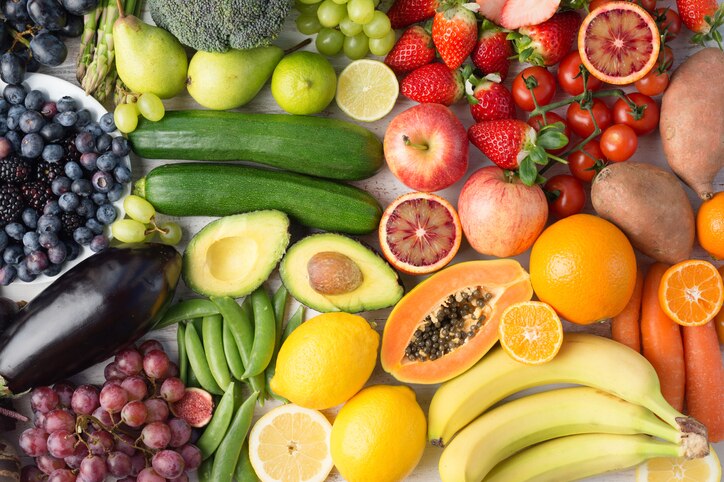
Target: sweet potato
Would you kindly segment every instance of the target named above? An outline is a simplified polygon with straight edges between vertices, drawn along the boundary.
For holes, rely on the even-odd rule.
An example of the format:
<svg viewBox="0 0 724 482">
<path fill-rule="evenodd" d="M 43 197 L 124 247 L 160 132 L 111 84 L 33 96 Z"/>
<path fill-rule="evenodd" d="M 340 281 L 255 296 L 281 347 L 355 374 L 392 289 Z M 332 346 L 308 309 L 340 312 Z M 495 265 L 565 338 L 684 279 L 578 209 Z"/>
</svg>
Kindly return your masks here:
<svg viewBox="0 0 724 482">
<path fill-rule="evenodd" d="M 612 222 L 622 229 L 636 248 L 643 253 L 660 262 L 673 264 L 689 258 L 693 247 L 695 235 L 695 222 L 693 209 L 683 188 L 674 175 L 656 166 L 633 162 L 625 162 L 612 164 L 603 169 L 593 180 L 591 192 L 592 204 L 598 215 Z"/>
<path fill-rule="evenodd" d="M 710 199 L 714 193 L 713 180 L 724 164 L 724 81 L 724 53 L 715 48 L 707 48 L 699 51 L 690 57 L 677 69 L 663 97 L 660 115 L 660 131 L 665 155 L 672 170 L 693 190 L 704 200 Z"/>
</svg>

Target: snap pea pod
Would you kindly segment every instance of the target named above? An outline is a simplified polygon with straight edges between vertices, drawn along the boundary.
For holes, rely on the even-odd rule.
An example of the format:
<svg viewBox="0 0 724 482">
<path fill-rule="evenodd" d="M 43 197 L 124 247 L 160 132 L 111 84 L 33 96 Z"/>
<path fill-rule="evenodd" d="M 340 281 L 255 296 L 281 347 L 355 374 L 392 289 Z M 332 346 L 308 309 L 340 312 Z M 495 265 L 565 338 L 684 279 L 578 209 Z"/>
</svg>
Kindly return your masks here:
<svg viewBox="0 0 724 482">
<path fill-rule="evenodd" d="M 185 343 L 184 339 L 185 335 L 185 323 L 182 322 L 177 325 L 177 342 L 178 356 L 179 378 L 183 381 L 184 385 L 188 385 L 188 361 Z"/>
<path fill-rule="evenodd" d="M 196 443 L 196 446 L 201 450 L 202 460 L 206 460 L 213 455 L 227 432 L 235 411 L 235 398 L 241 391 L 241 387 L 232 381 L 215 409 L 211 420 Z"/>
<path fill-rule="evenodd" d="M 216 452 L 211 474 L 212 480 L 219 481 L 231 481 L 240 456 L 243 443 L 251 426 L 254 409 L 259 392 L 253 392 L 237 411 L 228 430 Z"/>
<path fill-rule="evenodd" d="M 276 322 L 271 301 L 263 285 L 250 294 L 254 317 L 254 337 L 253 346 L 249 363 L 245 365 L 245 376 L 249 377 L 262 373 L 271 361 L 276 343 Z"/>
<path fill-rule="evenodd" d="M 190 365 L 202 388 L 213 394 L 222 395 L 223 391 L 216 382 L 211 372 L 207 361 L 202 342 L 193 323 L 187 325 L 185 333 L 185 343 Z"/>
<path fill-rule="evenodd" d="M 242 450 L 237 463 L 234 476 L 237 482 L 258 482 L 259 480 L 251 464 L 249 455 L 248 438 L 242 446 Z"/>
<path fill-rule="evenodd" d="M 189 299 L 175 304 L 169 308 L 161 319 L 154 327 L 154 329 L 160 329 L 178 322 L 219 314 L 219 310 L 214 303 L 207 299 Z"/>
<path fill-rule="evenodd" d="M 304 307 L 302 304 L 288 321 L 283 333 L 281 341 L 284 342 L 290 335 L 293 331 L 301 325 L 304 319 Z"/>
<path fill-rule="evenodd" d="M 232 334 L 231 329 L 227 320 L 223 320 L 222 324 L 223 326 L 223 349 L 226 361 L 230 371 L 234 378 L 241 381 L 244 371 L 243 363 L 237 346 Z"/>
<path fill-rule="evenodd" d="M 204 317 L 202 327 L 203 330 L 202 341 L 207 361 L 212 375 L 220 387 L 227 387 L 231 381 L 231 377 L 224 353 L 223 342 L 223 334 L 222 319 L 221 315 L 213 315 L 208 317 Z"/>
<path fill-rule="evenodd" d="M 186 386 L 190 388 L 193 387 L 198 388 L 202 388 L 201 385 L 198 380 L 190 365 L 189 364 L 188 371 L 188 382 Z"/>
<path fill-rule="evenodd" d="M 273 307 L 276 324 L 276 329 L 275 333 L 276 337 L 276 349 L 280 345 L 280 341 L 283 328 L 283 324 L 288 298 L 288 292 L 285 286 L 282 284 L 274 294 L 272 300 Z"/>
<path fill-rule="evenodd" d="M 214 463 L 214 459 L 215 458 L 211 457 L 202 462 L 202 463 L 199 467 L 197 472 L 198 482 L 219 482 L 212 478 L 212 471 Z"/>
<path fill-rule="evenodd" d="M 269 365 L 265 371 L 265 387 L 267 395 L 288 404 L 288 400 L 274 393 L 270 387 L 270 382 L 275 373 L 275 367 L 279 349 L 283 343 L 293 331 L 295 329 L 303 323 L 304 313 L 304 307 L 302 304 L 287 322 L 286 326 L 280 340 L 279 348 L 276 349 L 273 357 Z"/>
</svg>

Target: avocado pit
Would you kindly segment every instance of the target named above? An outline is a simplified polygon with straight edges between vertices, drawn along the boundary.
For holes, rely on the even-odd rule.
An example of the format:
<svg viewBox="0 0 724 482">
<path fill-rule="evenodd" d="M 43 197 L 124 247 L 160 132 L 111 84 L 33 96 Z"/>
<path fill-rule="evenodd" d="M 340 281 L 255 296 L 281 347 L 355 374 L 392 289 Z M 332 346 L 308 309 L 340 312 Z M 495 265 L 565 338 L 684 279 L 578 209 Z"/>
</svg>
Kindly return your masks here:
<svg viewBox="0 0 724 482">
<path fill-rule="evenodd" d="M 348 293 L 353 291 L 362 285 L 363 279 L 362 272 L 359 267 L 352 259 L 345 255 L 337 252 L 327 251 L 317 253 L 310 258 L 307 264 L 307 270 L 309 278 L 309 284 L 316 292 L 326 295 L 338 295 Z"/>
</svg>

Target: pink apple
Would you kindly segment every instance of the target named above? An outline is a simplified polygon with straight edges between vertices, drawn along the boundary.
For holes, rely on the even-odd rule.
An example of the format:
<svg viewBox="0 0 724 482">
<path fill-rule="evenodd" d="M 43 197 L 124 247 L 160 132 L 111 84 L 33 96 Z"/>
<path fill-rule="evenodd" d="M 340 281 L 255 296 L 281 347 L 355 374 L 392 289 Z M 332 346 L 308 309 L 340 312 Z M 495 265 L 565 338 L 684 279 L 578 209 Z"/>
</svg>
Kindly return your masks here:
<svg viewBox="0 0 724 482">
<path fill-rule="evenodd" d="M 548 217 L 548 204 L 544 193 L 539 185 L 527 186 L 518 178 L 496 166 L 489 166 L 474 172 L 463 186 L 458 202 L 458 211 L 464 233 L 471 246 L 481 254 L 503 257 L 517 256 L 531 247 L 544 228 Z"/>
<path fill-rule="evenodd" d="M 440 104 L 426 103 L 417 105 L 401 113 L 390 122 L 384 138 L 384 154 L 391 171 L 403 184 L 417 191 L 432 192 L 447 188 L 462 178 L 467 170 L 468 160 L 468 142 L 466 130 L 462 124 L 448 108 Z"/>
</svg>

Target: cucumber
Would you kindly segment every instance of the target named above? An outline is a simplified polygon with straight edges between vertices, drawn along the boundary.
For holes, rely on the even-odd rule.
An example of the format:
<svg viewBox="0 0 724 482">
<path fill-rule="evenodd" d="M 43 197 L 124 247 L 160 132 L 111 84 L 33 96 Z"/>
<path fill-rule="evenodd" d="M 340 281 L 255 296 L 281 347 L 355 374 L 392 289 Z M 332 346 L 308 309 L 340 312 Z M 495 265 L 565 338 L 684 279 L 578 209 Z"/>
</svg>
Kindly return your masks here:
<svg viewBox="0 0 724 482">
<path fill-rule="evenodd" d="M 303 225 L 328 231 L 337 231 L 350 234 L 365 234 L 377 229 L 381 216 L 381 207 L 374 197 L 361 189 L 341 183 L 283 171 L 278 171 L 235 164 L 191 163 L 180 163 L 157 167 L 136 183 L 136 194 L 144 197 L 161 213 L 174 216 L 225 216 L 258 210 L 273 209 L 284 212 Z"/>
<path fill-rule="evenodd" d="M 310 175 L 341 180 L 359 180 L 371 177 L 383 165 L 383 154 L 382 143 L 371 131 L 351 123 L 331 118 L 274 114 L 247 114 L 233 111 L 168 111 L 162 120 L 154 123 L 140 118 L 138 128 L 127 136 L 134 151 L 141 157 L 155 159 L 221 161 L 243 160 Z"/>
</svg>

